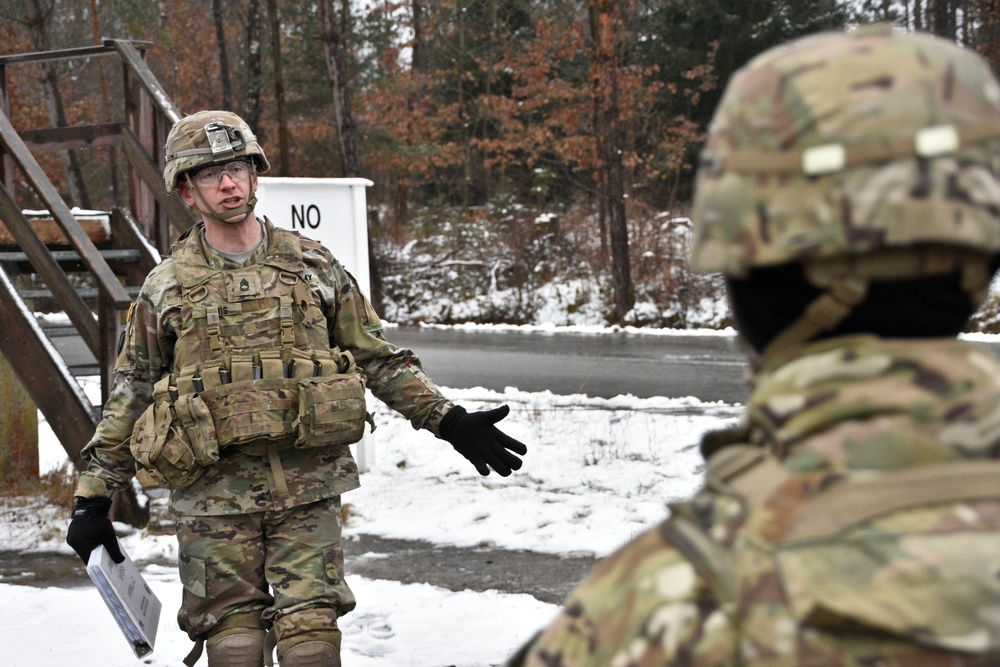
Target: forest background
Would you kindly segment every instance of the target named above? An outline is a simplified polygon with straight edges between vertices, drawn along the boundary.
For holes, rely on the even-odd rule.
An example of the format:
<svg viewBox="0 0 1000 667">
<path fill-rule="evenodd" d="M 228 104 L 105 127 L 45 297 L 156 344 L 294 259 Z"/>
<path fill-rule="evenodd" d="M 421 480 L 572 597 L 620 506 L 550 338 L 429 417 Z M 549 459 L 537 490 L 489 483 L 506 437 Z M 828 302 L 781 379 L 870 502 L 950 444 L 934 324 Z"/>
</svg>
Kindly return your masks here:
<svg viewBox="0 0 1000 667">
<path fill-rule="evenodd" d="M 878 21 L 892 21 L 899 29 L 928 31 L 977 50 L 1000 65 L 1000 3 L 991 0 L 174 0 L 0 0 L 0 55 L 93 45 L 105 38 L 145 40 L 147 61 L 176 106 L 186 114 L 204 108 L 234 109 L 256 130 L 277 176 L 313 177 L 361 176 L 375 182 L 368 192 L 372 299 L 386 319 L 398 323 L 614 324 L 682 328 L 723 327 L 729 323 L 720 276 L 694 276 L 686 266 L 692 177 L 708 121 L 730 75 L 755 54 L 800 35 Z M 11 120 L 18 129 L 115 121 L 114 110 L 123 109 L 120 75 L 100 57 L 7 68 Z M 127 205 L 127 185 L 114 148 L 93 148 L 46 154 L 38 159 L 70 205 L 92 210 Z M 1000 307 L 995 296 L 969 324 L 972 331 L 1000 332 Z"/>
</svg>

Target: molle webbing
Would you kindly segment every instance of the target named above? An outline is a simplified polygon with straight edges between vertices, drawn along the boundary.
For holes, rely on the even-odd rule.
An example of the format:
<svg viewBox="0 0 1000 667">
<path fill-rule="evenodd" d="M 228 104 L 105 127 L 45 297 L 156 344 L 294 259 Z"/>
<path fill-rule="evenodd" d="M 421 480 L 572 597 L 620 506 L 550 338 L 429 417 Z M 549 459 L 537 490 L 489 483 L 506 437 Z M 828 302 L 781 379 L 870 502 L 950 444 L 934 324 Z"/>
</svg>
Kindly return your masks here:
<svg viewBox="0 0 1000 667">
<path fill-rule="evenodd" d="M 765 504 L 794 509 L 795 514 L 775 541 L 784 544 L 833 537 L 861 524 L 895 512 L 942 504 L 1000 498 L 1000 460 L 962 460 L 932 463 L 917 467 L 886 471 L 858 472 L 847 478 L 832 479 L 823 485 L 823 489 L 804 501 L 799 497 L 782 499 L 782 486 L 796 476 L 767 451 L 747 445 L 741 445 L 720 452 L 720 460 L 709 462 L 709 483 L 719 490 L 733 492 L 746 499 L 750 511 Z"/>
<path fill-rule="evenodd" d="M 280 298 L 279 315 L 281 330 L 281 347 L 288 348 L 295 344 L 294 322 L 292 315 L 292 299 L 290 295 L 282 295 Z"/>
<path fill-rule="evenodd" d="M 249 301 L 230 303 L 219 306 L 191 307 L 192 320 L 205 319 L 205 329 L 209 346 L 207 351 L 209 358 L 218 356 L 226 349 L 225 340 L 230 340 L 236 337 L 245 337 L 250 341 L 276 328 L 273 319 L 250 321 L 238 321 L 241 315 L 257 312 L 274 307 L 274 297 L 265 297 Z M 277 325 L 279 333 L 278 342 L 282 348 L 292 348 L 296 342 L 293 308 L 294 299 L 291 295 L 285 294 L 278 297 L 277 316 Z"/>
<path fill-rule="evenodd" d="M 218 310 L 205 310 L 205 315 L 207 322 L 206 330 L 211 351 L 211 356 L 215 356 L 222 352 L 223 346 L 220 329 L 220 314 Z M 193 316 L 197 319 L 197 313 Z"/>
<path fill-rule="evenodd" d="M 302 258 L 301 240 L 298 236 L 284 230 L 274 229 L 269 232 L 267 254 L 255 265 L 226 269 L 208 266 L 204 241 L 200 233 L 189 237 L 175 247 L 173 259 L 183 296 L 181 334 L 175 350 L 174 368 L 184 368 L 237 352 L 276 350 L 287 351 L 294 347 L 306 350 L 327 350 L 331 346 L 321 299 L 310 289 L 307 266 Z"/>
<path fill-rule="evenodd" d="M 284 353 L 272 350 L 254 354 L 240 353 L 224 355 L 207 363 L 188 366 L 171 378 L 180 397 L 198 394 L 210 410 L 220 447 L 257 443 L 275 439 L 298 446 L 315 437 L 320 442 L 339 441 L 339 434 L 356 431 L 367 418 L 364 399 L 364 384 L 350 353 L 339 350 L 308 352 L 294 348 Z"/>
</svg>

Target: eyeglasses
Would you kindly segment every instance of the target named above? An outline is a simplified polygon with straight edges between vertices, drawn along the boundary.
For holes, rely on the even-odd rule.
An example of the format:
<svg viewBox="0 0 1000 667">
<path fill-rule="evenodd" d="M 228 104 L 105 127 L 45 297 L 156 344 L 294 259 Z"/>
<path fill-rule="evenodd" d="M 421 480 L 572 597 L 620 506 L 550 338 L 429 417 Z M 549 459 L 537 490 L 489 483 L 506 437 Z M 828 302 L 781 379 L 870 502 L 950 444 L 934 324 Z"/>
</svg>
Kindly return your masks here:
<svg viewBox="0 0 1000 667">
<path fill-rule="evenodd" d="M 244 180 L 253 172 L 253 164 L 244 160 L 237 160 L 220 165 L 208 167 L 201 170 L 192 175 L 193 181 L 198 185 L 204 187 L 209 187 L 221 183 L 222 174 L 228 174 L 233 182 L 239 182 Z"/>
</svg>

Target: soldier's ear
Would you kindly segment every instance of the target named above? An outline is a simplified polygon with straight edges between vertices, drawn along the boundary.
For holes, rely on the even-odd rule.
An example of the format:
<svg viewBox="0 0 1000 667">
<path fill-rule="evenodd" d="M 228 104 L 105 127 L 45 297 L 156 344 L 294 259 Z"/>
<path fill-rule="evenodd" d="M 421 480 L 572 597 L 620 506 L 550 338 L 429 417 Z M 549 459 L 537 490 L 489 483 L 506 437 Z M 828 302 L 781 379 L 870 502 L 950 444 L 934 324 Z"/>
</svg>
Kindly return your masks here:
<svg viewBox="0 0 1000 667">
<path fill-rule="evenodd" d="M 177 186 L 177 190 L 182 200 L 186 205 L 191 206 L 195 205 L 196 201 L 194 196 L 187 182 L 183 180 L 180 180 Z"/>
</svg>

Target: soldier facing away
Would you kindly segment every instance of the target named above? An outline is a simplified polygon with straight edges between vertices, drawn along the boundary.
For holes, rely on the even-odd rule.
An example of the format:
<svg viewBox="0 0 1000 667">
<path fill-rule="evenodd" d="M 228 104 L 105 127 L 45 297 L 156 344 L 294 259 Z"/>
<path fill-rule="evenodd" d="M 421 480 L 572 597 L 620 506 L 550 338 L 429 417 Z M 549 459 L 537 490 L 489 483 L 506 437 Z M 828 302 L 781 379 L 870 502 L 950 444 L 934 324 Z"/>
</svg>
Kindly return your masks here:
<svg viewBox="0 0 1000 667">
<path fill-rule="evenodd" d="M 268 160 L 250 128 L 235 113 L 205 110 L 179 120 L 168 134 L 164 177 L 168 192 L 176 191 L 201 220 L 175 243 L 168 257 L 149 274 L 130 313 L 115 370 L 115 381 L 94 437 L 84 450 L 90 466 L 81 476 L 67 541 L 86 562 L 92 549 L 103 544 L 118 561 L 122 557 L 108 514 L 112 496 L 134 478 L 171 489 L 170 504 L 177 517 L 180 574 L 184 590 L 178 623 L 198 644 L 185 663 L 194 664 L 206 640 L 210 667 L 258 667 L 264 663 L 266 632 L 272 630 L 281 666 L 339 666 L 341 637 L 336 620 L 356 607 L 343 573 L 341 494 L 359 486 L 359 474 L 348 445 L 361 439 L 366 422 L 365 387 L 412 423 L 448 441 L 485 476 L 492 470 L 504 476 L 519 468 L 527 447 L 495 428 L 509 408 L 470 413 L 448 400 L 426 375 L 413 352 L 393 346 L 383 337 L 382 324 L 354 279 L 321 244 L 255 217 L 257 174 L 268 170 Z"/>
<path fill-rule="evenodd" d="M 741 426 L 704 437 L 705 484 L 691 500 L 671 505 L 670 517 L 602 561 L 569 597 L 557 618 L 510 661 L 518 667 L 760 666 L 775 667 L 912 667 L 1000 665 L 1000 364 L 992 353 L 956 337 L 985 295 L 1000 252 L 1000 88 L 986 63 L 975 54 L 934 36 L 894 33 L 889 26 L 870 26 L 851 32 L 806 37 L 760 55 L 735 74 L 715 113 L 696 181 L 692 265 L 725 274 L 736 327 L 755 352 L 753 386 Z"/>
</svg>

